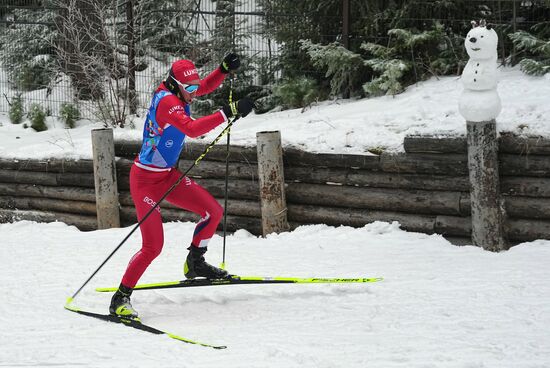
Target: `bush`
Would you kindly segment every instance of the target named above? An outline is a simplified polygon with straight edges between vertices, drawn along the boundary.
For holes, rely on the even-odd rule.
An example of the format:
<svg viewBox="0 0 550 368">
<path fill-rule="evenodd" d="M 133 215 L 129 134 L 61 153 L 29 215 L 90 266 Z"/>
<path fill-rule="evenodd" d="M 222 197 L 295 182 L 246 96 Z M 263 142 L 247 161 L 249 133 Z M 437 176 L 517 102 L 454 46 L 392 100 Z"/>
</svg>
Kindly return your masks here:
<svg viewBox="0 0 550 368">
<path fill-rule="evenodd" d="M 344 96 L 344 97 L 361 95 L 361 81 L 365 74 L 364 61 L 360 55 L 346 49 L 342 45 L 337 42 L 324 46 L 319 44 L 315 44 L 308 40 L 301 40 L 302 50 L 306 51 L 310 57 L 314 66 L 322 70 L 326 71 L 325 77 L 330 78 L 331 92 L 331 96 Z"/>
<path fill-rule="evenodd" d="M 77 106 L 71 103 L 63 103 L 61 106 L 60 111 L 60 115 L 64 123 L 67 128 L 71 129 L 75 127 L 76 120 L 80 119 L 80 112 Z"/>
<path fill-rule="evenodd" d="M 274 88 L 273 94 L 285 108 L 295 108 L 304 107 L 321 98 L 318 86 L 315 81 L 306 77 L 302 77 L 300 78 L 285 80 Z"/>
<path fill-rule="evenodd" d="M 20 94 L 18 94 L 18 95 L 14 97 L 11 103 L 9 110 L 9 115 L 10 121 L 14 124 L 19 124 L 22 122 L 24 114 L 23 100 Z"/>
<path fill-rule="evenodd" d="M 34 130 L 38 132 L 47 130 L 47 127 L 45 123 L 46 115 L 42 107 L 38 103 L 33 103 L 31 106 L 27 116 L 31 122 L 31 126 Z"/>
<path fill-rule="evenodd" d="M 525 31 L 519 31 L 508 35 L 518 50 L 525 53 L 520 63 L 521 68 L 526 74 L 538 76 L 550 73 L 550 38 L 546 39 L 540 38 L 535 35 Z"/>
<path fill-rule="evenodd" d="M 18 68 L 18 72 L 14 76 L 15 80 L 15 84 L 18 89 L 25 91 L 31 91 L 39 89 L 46 88 L 52 79 L 52 66 L 47 63 L 47 61 L 40 61 L 36 62 L 24 63 Z"/>
</svg>

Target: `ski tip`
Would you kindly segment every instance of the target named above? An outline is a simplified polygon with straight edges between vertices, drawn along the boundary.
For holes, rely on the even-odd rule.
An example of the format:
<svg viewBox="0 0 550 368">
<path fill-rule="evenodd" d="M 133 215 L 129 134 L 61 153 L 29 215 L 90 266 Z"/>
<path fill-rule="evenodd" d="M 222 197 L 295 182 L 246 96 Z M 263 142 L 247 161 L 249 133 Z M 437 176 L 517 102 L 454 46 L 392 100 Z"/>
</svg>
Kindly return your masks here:
<svg viewBox="0 0 550 368">
<path fill-rule="evenodd" d="M 220 350 L 225 349 L 228 347 L 224 345 L 215 345 L 207 344 L 197 341 L 189 339 L 170 333 L 166 333 L 170 338 L 188 343 L 201 346 L 212 348 Z"/>
<path fill-rule="evenodd" d="M 74 299 L 72 298 L 74 297 L 68 297 L 64 306 L 65 309 L 72 311 L 78 311 L 78 308 L 75 307 L 71 305 Z"/>
</svg>

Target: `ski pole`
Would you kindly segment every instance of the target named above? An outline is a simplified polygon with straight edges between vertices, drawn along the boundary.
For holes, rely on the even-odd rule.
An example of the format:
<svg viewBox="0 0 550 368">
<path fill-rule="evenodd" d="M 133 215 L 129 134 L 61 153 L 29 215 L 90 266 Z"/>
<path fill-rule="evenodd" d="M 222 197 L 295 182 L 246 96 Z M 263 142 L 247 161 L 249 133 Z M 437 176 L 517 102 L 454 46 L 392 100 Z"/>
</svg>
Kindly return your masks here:
<svg viewBox="0 0 550 368">
<path fill-rule="evenodd" d="M 226 249 L 227 220 L 227 216 L 228 210 L 227 211 L 228 203 L 228 178 L 230 147 L 230 129 L 227 133 L 226 154 L 226 165 L 225 178 L 224 201 L 224 207 L 223 230 L 223 251 L 222 262 L 220 266 L 221 269 L 225 269 Z M 233 85 L 234 79 L 234 75 L 230 80 L 230 90 L 228 100 L 230 105 L 232 103 Z"/>
<path fill-rule="evenodd" d="M 238 116 L 228 123 L 228 124 L 222 131 L 206 148 L 203 152 L 183 174 L 181 174 L 177 181 L 171 186 L 159 200 L 146 214 L 133 228 L 128 234 L 99 266 L 79 288 L 67 301 L 67 305 L 69 305 L 89 282 L 130 237 L 160 204 L 181 182 L 192 169 L 199 164 L 199 163 L 216 143 L 227 133 L 228 133 L 233 123 L 238 120 Z"/>
</svg>

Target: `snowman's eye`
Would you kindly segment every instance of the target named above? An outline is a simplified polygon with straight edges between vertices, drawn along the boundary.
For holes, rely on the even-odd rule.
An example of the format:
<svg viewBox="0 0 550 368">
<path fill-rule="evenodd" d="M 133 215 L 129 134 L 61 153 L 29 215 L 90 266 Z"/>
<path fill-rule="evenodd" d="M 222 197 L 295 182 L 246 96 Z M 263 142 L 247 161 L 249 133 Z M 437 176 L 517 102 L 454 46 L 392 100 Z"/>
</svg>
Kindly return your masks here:
<svg viewBox="0 0 550 368">
<path fill-rule="evenodd" d="M 484 38 L 483 34 L 481 37 L 482 38 Z"/>
</svg>

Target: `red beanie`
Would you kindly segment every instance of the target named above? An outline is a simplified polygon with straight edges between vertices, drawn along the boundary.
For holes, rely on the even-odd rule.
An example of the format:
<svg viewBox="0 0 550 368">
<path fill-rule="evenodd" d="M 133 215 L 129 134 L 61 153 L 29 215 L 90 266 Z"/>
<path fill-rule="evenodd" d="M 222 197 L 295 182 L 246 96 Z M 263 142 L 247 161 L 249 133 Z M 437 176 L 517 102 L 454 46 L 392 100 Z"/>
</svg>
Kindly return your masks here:
<svg viewBox="0 0 550 368">
<path fill-rule="evenodd" d="M 173 76 L 177 80 L 182 83 L 186 83 L 190 81 L 200 79 L 196 68 L 194 64 L 191 60 L 187 60 L 179 60 L 173 63 L 171 68 L 171 72 Z"/>
</svg>

